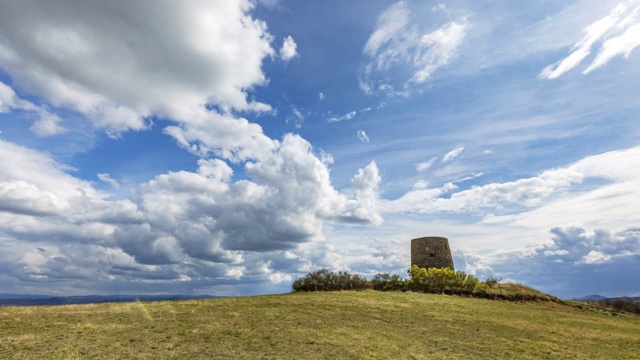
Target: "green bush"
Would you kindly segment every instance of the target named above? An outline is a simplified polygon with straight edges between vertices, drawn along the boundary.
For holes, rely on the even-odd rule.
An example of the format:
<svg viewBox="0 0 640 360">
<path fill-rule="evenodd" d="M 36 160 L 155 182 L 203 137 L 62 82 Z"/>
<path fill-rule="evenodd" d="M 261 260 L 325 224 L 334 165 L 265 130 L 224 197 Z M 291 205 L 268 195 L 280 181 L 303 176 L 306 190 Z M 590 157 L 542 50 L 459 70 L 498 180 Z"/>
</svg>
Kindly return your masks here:
<svg viewBox="0 0 640 360">
<path fill-rule="evenodd" d="M 413 265 L 408 271 L 410 279 L 403 279 L 398 275 L 386 273 L 377 273 L 370 282 L 359 275 L 350 274 L 346 272 L 335 272 L 325 269 L 315 271 L 295 280 L 292 285 L 293 291 L 298 292 L 329 291 L 356 290 L 373 289 L 379 291 L 413 291 L 429 293 L 464 294 L 470 295 L 477 291 L 481 291 L 488 286 L 481 282 L 474 276 L 461 271 L 456 272 L 448 268 L 432 268 L 426 269 Z"/>
<path fill-rule="evenodd" d="M 292 285 L 293 291 L 298 292 L 325 291 L 358 290 L 363 290 L 371 287 L 370 283 L 364 278 L 359 275 L 342 271 L 337 273 L 326 269 L 321 269 L 314 272 L 311 272 L 304 276 L 295 280 Z"/>
<path fill-rule="evenodd" d="M 410 280 L 408 280 L 407 285 L 410 290 L 428 293 L 468 294 L 473 293 L 476 288 L 480 286 L 480 282 L 475 276 L 467 274 L 461 271 L 456 272 L 448 268 L 431 268 L 427 269 L 418 267 L 417 265 L 413 265 L 409 270 Z"/>
<path fill-rule="evenodd" d="M 398 275 L 391 275 L 388 273 L 377 273 L 371 281 L 372 289 L 379 291 L 407 291 L 407 286 L 406 281 Z"/>
</svg>

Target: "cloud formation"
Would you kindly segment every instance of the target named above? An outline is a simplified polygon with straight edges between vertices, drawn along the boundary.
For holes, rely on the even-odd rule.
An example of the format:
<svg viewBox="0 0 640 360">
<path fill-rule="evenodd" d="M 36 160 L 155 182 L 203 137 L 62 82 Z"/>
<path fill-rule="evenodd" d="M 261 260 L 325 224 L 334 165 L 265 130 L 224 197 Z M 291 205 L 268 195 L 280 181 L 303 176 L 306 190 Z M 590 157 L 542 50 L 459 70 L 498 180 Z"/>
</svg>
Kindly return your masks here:
<svg viewBox="0 0 640 360">
<path fill-rule="evenodd" d="M 443 156 L 441 162 L 445 163 L 451 161 L 461 154 L 464 150 L 464 146 L 458 146 Z"/>
<path fill-rule="evenodd" d="M 623 199 L 636 196 L 639 188 L 635 174 L 640 170 L 640 148 L 636 147 L 629 149 L 609 152 L 588 157 L 566 167 L 547 170 L 536 176 L 503 183 L 491 183 L 453 192 L 459 188 L 456 184 L 449 183 L 437 188 L 428 188 L 420 187 L 409 191 L 398 199 L 386 202 L 384 208 L 386 212 L 411 212 L 426 213 L 449 212 L 474 212 L 482 209 L 504 211 L 514 206 L 521 207 L 536 207 L 542 205 L 543 201 L 553 195 L 566 192 L 588 180 L 600 179 L 609 183 L 586 193 L 576 192 L 562 202 L 548 204 L 541 208 L 521 213 L 517 216 L 491 217 L 486 219 L 487 222 L 515 222 L 519 224 L 535 227 L 534 223 L 552 223 L 564 218 L 579 219 L 585 223 L 596 220 L 600 213 L 593 210 L 601 208 L 603 212 L 610 212 L 612 221 L 620 218 L 615 210 L 606 210 L 614 197 L 620 206 L 620 212 L 627 212 L 634 207 L 632 203 Z M 592 225 L 611 226 L 612 222 L 606 223 L 599 222 Z M 442 195 L 451 193 L 447 198 Z"/>
<path fill-rule="evenodd" d="M 412 13 L 407 1 L 400 1 L 392 5 L 379 17 L 377 25 L 364 47 L 363 53 L 369 60 L 364 67 L 360 79 L 361 89 L 367 94 L 383 94 L 389 96 L 402 95 L 413 85 L 424 83 L 438 69 L 448 64 L 456 54 L 465 36 L 467 25 L 465 18 L 446 23 L 434 30 L 428 30 L 423 23 L 412 19 Z M 404 80 L 401 84 L 396 80 L 390 81 L 394 77 Z"/>
<path fill-rule="evenodd" d="M 108 195 L 95 190 L 90 183 L 79 180 L 67 174 L 64 167 L 46 155 L 5 142 L 0 141 L 0 156 L 13 159 L 0 164 L 0 232 L 9 238 L 2 242 L 10 253 L 19 252 L 13 239 L 27 240 L 58 255 L 46 256 L 37 252 L 24 254 L 20 263 L 10 262 L 23 268 L 15 275 L 28 280 L 98 276 L 102 278 L 112 277 L 122 282 L 125 275 L 168 280 L 250 275 L 258 271 L 253 264 L 246 264 L 246 252 L 263 253 L 290 251 L 295 254 L 308 243 L 323 243 L 322 222 L 379 224 L 382 220 L 379 214 L 377 189 L 380 179 L 375 162 L 360 170 L 353 178 L 353 199 L 339 193 L 331 186 L 327 166 L 313 154 L 310 143 L 295 135 L 286 135 L 276 148 L 260 160 L 246 163 L 246 171 L 254 180 L 232 180 L 233 170 L 221 159 L 200 160 L 197 172 L 180 171 L 159 175 L 136 189 L 135 195 L 129 199 L 109 200 Z M 87 253 L 105 268 L 88 270 L 82 268 Z M 276 281 L 282 281 L 284 275 L 265 262 L 265 271 Z M 99 174 L 101 180 L 118 185 L 108 174 Z M 56 270 L 61 261 L 65 264 L 63 272 Z M 96 271 L 107 272 L 97 276 Z M 54 241 L 38 239 L 59 239 Z"/>
<path fill-rule="evenodd" d="M 279 53 L 282 60 L 287 61 L 287 62 L 298 55 L 297 50 L 297 45 L 293 38 L 291 36 L 287 36 L 284 40 L 281 48 Z"/>
<path fill-rule="evenodd" d="M 418 172 L 422 172 L 427 170 L 428 169 L 434 164 L 437 159 L 437 157 L 434 157 L 429 160 L 425 162 L 421 162 L 416 165 L 416 169 Z"/>
<path fill-rule="evenodd" d="M 338 122 L 346 120 L 350 120 L 354 118 L 356 116 L 357 112 L 358 111 L 352 111 L 338 117 L 332 116 L 334 117 L 329 117 L 328 121 L 331 122 Z"/>
<path fill-rule="evenodd" d="M 298 135 L 286 134 L 276 141 L 265 134 L 261 126 L 241 117 L 237 113 L 270 111 L 271 106 L 248 99 L 248 91 L 267 82 L 261 68 L 263 59 L 274 54 L 266 24 L 250 17 L 252 2 L 241 0 L 218 2 L 197 1 L 187 7 L 165 2 L 144 4 L 127 2 L 89 3 L 72 0 L 62 3 L 23 8 L 18 4 L 0 4 L 0 66 L 23 91 L 38 96 L 52 106 L 78 112 L 112 137 L 150 127 L 149 117 L 159 117 L 174 123 L 163 128 L 179 145 L 199 157 L 197 171 L 178 171 L 161 174 L 142 184 L 132 186 L 133 196 L 118 199 L 73 176 L 70 169 L 41 152 L 0 140 L 0 170 L 0 243 L 4 250 L 5 268 L 12 278 L 34 283 L 59 279 L 70 285 L 73 279 L 110 283 L 126 289 L 134 278 L 152 291 L 154 282 L 190 282 L 189 290 L 216 279 L 278 282 L 287 281 L 293 273 L 336 262 L 322 232 L 323 224 L 380 224 L 378 186 L 381 180 L 375 161 L 357 172 L 353 179 L 353 188 L 342 194 L 331 185 L 328 166 L 333 160 L 329 153 L 316 154 L 310 143 Z M 31 129 L 39 135 L 50 136 L 64 131 L 61 119 L 16 96 L 12 88 L 0 82 L 0 111 L 28 111 L 44 113 Z M 285 38 L 281 54 L 286 61 L 297 54 L 294 40 Z M 119 183 L 102 171 L 96 177 L 118 189 Z M 238 180 L 229 162 L 243 171 Z M 34 29 L 30 32 L 18 31 L 26 26 Z"/>
<path fill-rule="evenodd" d="M 253 5 L 245 0 L 218 2 L 196 1 L 185 7 L 169 2 L 144 2 L 133 5 L 125 0 L 99 3 L 69 0 L 62 3 L 39 2 L 38 6 L 24 6 L 20 3 L 5 3 L 0 6 L 0 65 L 13 79 L 14 85 L 43 98 L 54 106 L 68 108 L 86 115 L 96 127 L 104 129 L 114 136 L 126 131 L 146 129 L 149 125 L 148 117 L 155 115 L 187 123 L 209 104 L 230 110 L 269 110 L 267 105 L 247 100 L 247 90 L 267 81 L 261 70 L 262 59 L 274 53 L 270 45 L 271 37 L 263 22 L 253 19 L 247 14 Z M 219 46 L 223 43 L 235 44 L 231 46 Z M 28 33 L 19 29 L 29 28 Z"/>
<path fill-rule="evenodd" d="M 566 298 L 575 298 L 591 294 L 605 294 L 609 296 L 623 296 L 628 294 L 619 292 L 619 288 L 637 288 L 629 274 L 635 272 L 640 255 L 640 231 L 636 228 L 628 228 L 615 233 L 602 229 L 591 231 L 581 227 L 558 228 L 550 229 L 551 237 L 548 243 L 542 246 L 515 253 L 505 254 L 494 260 L 490 266 L 492 271 L 499 276 L 509 275 L 511 281 L 518 281 L 522 278 L 529 278 L 532 286 L 545 288 L 550 292 L 560 294 Z"/>
<path fill-rule="evenodd" d="M 640 4 L 636 1 L 631 1 L 617 5 L 609 14 L 584 28 L 584 37 L 573 46 L 569 55 L 555 63 L 544 68 L 540 74 L 540 78 L 553 79 L 561 76 L 577 66 L 590 55 L 596 43 L 603 42 L 594 60 L 582 73 L 587 74 L 603 66 L 616 56 L 621 55 L 628 57 L 633 50 L 640 45 Z"/>
<path fill-rule="evenodd" d="M 357 133 L 357 135 L 361 142 L 369 143 L 369 138 L 366 134 L 364 130 L 358 130 Z"/>
<path fill-rule="evenodd" d="M 31 115 L 31 117 L 36 119 L 29 129 L 35 134 L 40 137 L 45 137 L 57 135 L 64 133 L 68 130 L 59 124 L 63 120 L 55 114 L 51 113 L 44 108 L 37 106 L 26 100 L 19 98 L 13 89 L 0 81 L 0 113 L 14 111 L 23 111 Z"/>
</svg>

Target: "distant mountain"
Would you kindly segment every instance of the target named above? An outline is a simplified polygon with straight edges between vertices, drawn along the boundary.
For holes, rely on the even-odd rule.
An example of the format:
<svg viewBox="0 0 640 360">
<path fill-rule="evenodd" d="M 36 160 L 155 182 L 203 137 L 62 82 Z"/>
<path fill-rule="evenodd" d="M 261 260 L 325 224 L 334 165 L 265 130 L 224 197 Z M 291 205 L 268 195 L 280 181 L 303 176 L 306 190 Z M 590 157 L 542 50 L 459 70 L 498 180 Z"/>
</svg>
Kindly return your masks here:
<svg viewBox="0 0 640 360">
<path fill-rule="evenodd" d="M 0 300 L 21 299 L 39 299 L 50 298 L 53 296 L 49 295 L 40 295 L 20 294 L 1 294 L 0 292 Z"/>
<path fill-rule="evenodd" d="M 607 300 L 620 299 L 624 299 L 636 301 L 640 301 L 640 296 L 631 296 L 611 297 L 607 297 L 600 295 L 594 294 L 596 295 L 591 295 L 585 296 L 574 300 L 581 301 L 598 301 Z"/>
<path fill-rule="evenodd" d="M 607 299 L 607 297 L 600 295 L 595 294 L 593 295 L 588 295 L 574 300 L 583 301 L 600 301 L 606 299 Z"/>
<path fill-rule="evenodd" d="M 146 302 L 196 299 L 217 298 L 221 296 L 201 295 L 99 295 L 77 296 L 59 296 L 37 295 L 13 294 L 0 294 L 0 306 L 27 306 L 50 305 L 62 305 L 79 304 L 102 303 L 125 302 L 145 301 Z"/>
</svg>

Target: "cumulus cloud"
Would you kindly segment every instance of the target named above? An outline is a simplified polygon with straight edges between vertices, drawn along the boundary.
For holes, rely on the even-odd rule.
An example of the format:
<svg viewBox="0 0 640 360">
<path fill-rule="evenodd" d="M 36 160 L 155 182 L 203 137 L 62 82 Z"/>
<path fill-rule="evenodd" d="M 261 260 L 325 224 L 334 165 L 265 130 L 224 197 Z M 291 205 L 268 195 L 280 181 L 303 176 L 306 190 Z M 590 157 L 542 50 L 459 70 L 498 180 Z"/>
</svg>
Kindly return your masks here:
<svg viewBox="0 0 640 360">
<path fill-rule="evenodd" d="M 553 79 L 561 76 L 577 66 L 591 54 L 596 43 L 603 42 L 594 60 L 583 72 L 583 75 L 603 66 L 616 56 L 621 54 L 627 57 L 640 43 L 640 25 L 639 21 L 640 5 L 630 6 L 638 2 L 633 1 L 626 4 L 622 3 L 618 5 L 607 15 L 584 28 L 584 37 L 573 46 L 569 55 L 555 63 L 544 68 L 540 74 L 540 78 Z"/>
<path fill-rule="evenodd" d="M 281 48 L 279 53 L 280 53 L 281 60 L 282 59 L 287 62 L 298 55 L 297 50 L 297 45 L 293 38 L 291 36 L 287 36 L 284 40 Z"/>
<path fill-rule="evenodd" d="M 441 162 L 445 163 L 451 161 L 461 154 L 464 149 L 464 147 L 462 146 L 458 146 L 443 156 Z"/>
<path fill-rule="evenodd" d="M 3 160 L 0 164 L 0 182 L 2 186 L 2 197 L 0 197 L 0 204 L 6 210 L 12 204 L 22 209 L 20 213 L 28 212 L 56 214 L 61 215 L 71 206 L 71 199 L 86 195 L 100 198 L 100 194 L 91 188 L 90 183 L 74 178 L 66 173 L 67 168 L 57 163 L 47 155 L 4 141 L 0 140 L 0 150 Z"/>
<path fill-rule="evenodd" d="M 56 115 L 45 111 L 41 111 L 38 120 L 35 121 L 29 129 L 37 135 L 43 137 L 58 135 L 66 132 L 68 130 L 59 124 L 63 120 Z"/>
<path fill-rule="evenodd" d="M 379 18 L 375 29 L 364 46 L 363 53 L 369 61 L 364 65 L 360 79 L 360 87 L 366 94 L 384 94 L 388 96 L 405 94 L 407 88 L 413 85 L 423 83 L 432 76 L 435 71 L 448 64 L 456 54 L 465 36 L 467 24 L 465 19 L 448 22 L 435 30 L 426 29 L 423 22 L 413 21 L 411 17 L 412 13 L 406 1 L 400 1 L 390 6 Z M 402 83 L 390 83 L 390 71 L 399 78 L 404 79 Z M 407 74 L 406 68 L 410 70 Z"/>
<path fill-rule="evenodd" d="M 267 105 L 247 100 L 247 90 L 267 81 L 261 70 L 262 58 L 272 55 L 271 38 L 264 23 L 250 17 L 251 2 L 244 0 L 217 2 L 197 1 L 185 6 L 169 2 L 145 2 L 133 4 L 127 1 L 97 3 L 69 0 L 61 3 L 39 2 L 38 6 L 26 6 L 22 3 L 3 3 L 0 7 L 0 30 L 3 34 L 0 44 L 0 65 L 12 78 L 15 86 L 41 97 L 55 106 L 68 108 L 81 113 L 91 119 L 96 127 L 103 128 L 114 137 L 125 131 L 145 129 L 149 124 L 147 117 L 154 115 L 171 118 L 182 123 L 189 122 L 194 112 L 200 111 L 209 104 L 225 109 L 262 111 L 270 109 Z M 220 46 L 226 42 L 235 46 Z M 30 28 L 27 33 L 19 29 Z"/>
<path fill-rule="evenodd" d="M 26 111 L 36 117 L 37 119 L 30 127 L 29 129 L 38 136 L 43 137 L 58 135 L 67 131 L 68 130 L 59 124 L 63 120 L 55 114 L 51 113 L 45 109 L 18 97 L 13 89 L 0 81 L 0 113 L 16 110 Z"/>
<path fill-rule="evenodd" d="M 582 227 L 557 227 L 550 230 L 552 235 L 547 244 L 520 252 L 503 254 L 492 262 L 491 267 L 500 276 L 511 276 L 516 278 L 530 277 L 530 284 L 543 290 L 566 298 L 583 296 L 595 293 L 603 293 L 610 296 L 620 296 L 629 294 L 610 292 L 616 289 L 634 289 L 638 287 L 628 275 L 637 269 L 637 262 L 640 258 L 640 231 L 636 228 L 629 228 L 613 233 L 605 229 L 588 230 Z"/>
<path fill-rule="evenodd" d="M 197 155 L 203 156 L 214 155 L 236 162 L 243 161 L 252 158 L 259 158 L 277 146 L 278 142 L 265 135 L 260 125 L 248 121 L 248 120 L 214 112 L 200 112 L 188 122 L 179 126 L 169 126 L 165 128 L 165 132 L 175 138 L 180 146 Z"/>
<path fill-rule="evenodd" d="M 314 153 L 310 143 L 296 135 L 287 135 L 260 159 L 253 159 L 245 163 L 245 171 L 252 178 L 234 181 L 232 168 L 222 159 L 200 159 L 196 172 L 181 171 L 162 174 L 137 188 L 131 199 L 111 200 L 90 185 L 67 174 L 67 169 L 42 153 L 0 141 L 0 155 L 10 160 L 0 164 L 0 233 L 7 237 L 8 253 L 23 253 L 21 260 L 12 259 L 10 263 L 21 268 L 13 276 L 31 281 L 54 278 L 62 280 L 95 278 L 126 283 L 132 279 L 144 280 L 189 281 L 212 278 L 262 277 L 276 283 L 289 279 L 289 272 L 296 272 L 302 267 L 328 261 L 325 257 L 331 249 L 318 245 L 323 243 L 322 229 L 324 222 L 370 224 L 379 224 L 382 220 L 378 208 L 378 185 L 381 180 L 375 162 L 359 170 L 353 179 L 353 196 L 346 196 L 332 187 L 327 166 Z M 46 256 L 37 251 L 20 250 L 24 241 L 50 250 L 51 254 Z M 312 244 L 318 249 L 324 251 L 311 257 L 303 254 Z M 248 255 L 261 254 L 261 266 L 247 260 Z M 103 181 L 118 185 L 109 175 L 102 173 L 97 176 Z M 95 260 L 92 268 L 87 269 L 86 256 Z M 282 257 L 285 264 L 275 264 L 273 257 Z"/>
<path fill-rule="evenodd" d="M 320 150 L 320 155 L 299 135 L 287 134 L 277 141 L 264 134 L 262 127 L 238 115 L 243 111 L 270 112 L 271 106 L 247 98 L 250 90 L 267 82 L 261 68 L 263 58 L 275 55 L 266 24 L 251 17 L 252 2 L 241 0 L 219 2 L 197 1 L 184 6 L 166 2 L 126 2 L 92 3 L 70 0 L 54 5 L 44 2 L 34 7 L 16 3 L 0 4 L 0 67 L 11 77 L 13 85 L 55 107 L 78 112 L 112 137 L 151 126 L 150 116 L 173 122 L 163 131 L 174 138 L 179 146 L 200 157 L 196 171 L 178 171 L 161 174 L 133 188 L 132 196 L 115 200 L 72 175 L 72 171 L 46 154 L 0 140 L 0 181 L 0 261 L 13 279 L 34 283 L 55 279 L 76 288 L 89 278 L 107 289 L 153 290 L 155 286 L 169 280 L 179 290 L 184 282 L 190 290 L 215 281 L 232 284 L 268 281 L 275 284 L 291 280 L 291 274 L 324 266 L 342 266 L 338 255 L 322 234 L 324 224 L 381 224 L 378 189 L 381 179 L 375 161 L 358 171 L 352 181 L 353 187 L 341 193 L 331 185 L 328 166 L 334 158 Z M 49 136 L 63 132 L 59 117 L 19 98 L 12 88 L 0 82 L 0 111 L 27 110 L 41 115 L 31 128 L 40 136 Z M 286 61 L 297 55 L 296 45 L 291 37 L 286 37 L 280 54 Z M 119 185 L 108 173 L 99 173 L 96 177 L 117 189 Z M 236 180 L 230 163 L 243 172 Z M 354 111 L 345 115 L 345 120 L 356 116 Z"/>
</svg>

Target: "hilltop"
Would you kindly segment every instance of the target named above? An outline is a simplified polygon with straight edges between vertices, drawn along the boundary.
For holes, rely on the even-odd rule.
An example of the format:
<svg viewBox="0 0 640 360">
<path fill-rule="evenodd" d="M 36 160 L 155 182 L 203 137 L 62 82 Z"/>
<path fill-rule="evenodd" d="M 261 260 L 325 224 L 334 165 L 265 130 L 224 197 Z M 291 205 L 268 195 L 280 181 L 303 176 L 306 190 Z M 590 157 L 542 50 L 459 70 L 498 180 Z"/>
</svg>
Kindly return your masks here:
<svg viewBox="0 0 640 360">
<path fill-rule="evenodd" d="M 0 358 L 120 358 L 143 359 L 173 358 L 314 359 L 336 358 L 449 359 L 522 358 L 526 359 L 587 358 L 635 358 L 640 352 L 640 317 L 624 313 L 596 312 L 554 301 L 517 302 L 406 292 L 361 291 L 357 292 L 324 292 L 182 301 L 0 308 Z"/>
</svg>

